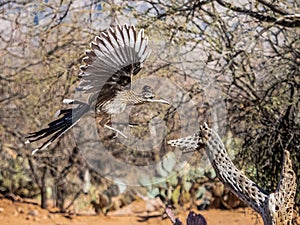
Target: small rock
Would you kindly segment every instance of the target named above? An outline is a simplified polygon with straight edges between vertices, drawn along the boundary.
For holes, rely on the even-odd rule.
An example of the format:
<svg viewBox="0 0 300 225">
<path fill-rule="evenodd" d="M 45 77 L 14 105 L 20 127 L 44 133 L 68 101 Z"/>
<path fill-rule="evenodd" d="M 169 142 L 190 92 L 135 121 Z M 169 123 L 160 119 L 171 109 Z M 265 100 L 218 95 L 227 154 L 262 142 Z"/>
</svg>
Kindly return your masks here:
<svg viewBox="0 0 300 225">
<path fill-rule="evenodd" d="M 22 207 L 18 207 L 17 210 L 20 214 L 24 214 L 24 211 Z"/>
<path fill-rule="evenodd" d="M 4 208 L 0 208 L 0 213 L 4 211 Z"/>
<path fill-rule="evenodd" d="M 39 215 L 38 214 L 38 211 L 36 210 L 32 210 L 28 212 L 28 215 L 35 216 Z"/>
</svg>

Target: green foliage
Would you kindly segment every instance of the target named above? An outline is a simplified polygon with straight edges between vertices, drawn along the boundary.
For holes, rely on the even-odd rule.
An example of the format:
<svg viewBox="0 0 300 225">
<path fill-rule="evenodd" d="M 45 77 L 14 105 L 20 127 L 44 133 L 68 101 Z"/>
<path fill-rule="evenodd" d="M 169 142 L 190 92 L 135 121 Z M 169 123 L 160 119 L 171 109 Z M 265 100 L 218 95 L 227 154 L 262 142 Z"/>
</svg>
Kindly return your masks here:
<svg viewBox="0 0 300 225">
<path fill-rule="evenodd" d="M 197 200 L 203 198 L 206 191 L 206 189 L 201 185 L 203 180 L 212 179 L 216 177 L 215 172 L 212 167 L 205 169 L 205 165 L 197 166 L 193 166 L 188 163 L 185 164 L 184 167 L 176 171 L 176 160 L 173 153 L 168 153 L 168 160 L 164 160 L 157 164 L 157 172 L 155 176 L 151 178 L 145 178 L 140 180 L 141 185 L 147 188 L 147 192 L 149 197 L 153 198 L 159 196 L 166 204 L 170 204 L 174 206 L 174 207 L 183 206 L 188 203 L 191 204 Z"/>
</svg>

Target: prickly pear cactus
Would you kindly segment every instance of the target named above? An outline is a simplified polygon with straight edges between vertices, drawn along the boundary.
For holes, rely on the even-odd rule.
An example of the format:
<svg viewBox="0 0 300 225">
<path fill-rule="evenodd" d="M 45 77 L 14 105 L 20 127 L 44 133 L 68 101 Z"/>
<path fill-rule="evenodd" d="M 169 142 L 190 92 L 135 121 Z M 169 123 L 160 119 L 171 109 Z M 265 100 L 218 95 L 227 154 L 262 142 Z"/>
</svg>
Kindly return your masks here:
<svg viewBox="0 0 300 225">
<path fill-rule="evenodd" d="M 180 170 L 175 170 L 176 165 L 177 165 L 175 156 L 173 152 L 168 153 L 167 157 L 156 165 L 156 173 L 154 177 L 145 177 L 142 179 L 140 179 L 140 184 L 147 188 L 147 192 L 148 196 L 154 198 L 158 196 L 163 200 L 166 205 L 181 206 L 188 204 L 194 204 L 197 202 L 204 202 L 205 195 L 206 189 L 201 183 L 205 180 L 209 180 L 214 179 L 216 175 L 212 167 L 207 167 L 207 165 L 199 165 L 196 167 L 186 163 L 184 167 Z"/>
</svg>

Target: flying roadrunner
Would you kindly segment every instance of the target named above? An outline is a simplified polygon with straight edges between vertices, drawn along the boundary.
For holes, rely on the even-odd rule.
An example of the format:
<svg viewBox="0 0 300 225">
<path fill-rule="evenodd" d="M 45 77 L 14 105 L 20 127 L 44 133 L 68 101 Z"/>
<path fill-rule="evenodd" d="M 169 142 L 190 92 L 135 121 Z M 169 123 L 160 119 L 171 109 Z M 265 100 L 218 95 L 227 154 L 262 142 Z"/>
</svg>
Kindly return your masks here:
<svg viewBox="0 0 300 225">
<path fill-rule="evenodd" d="M 65 99 L 63 103 L 75 105 L 77 107 L 59 110 L 58 116 L 62 117 L 50 123 L 47 128 L 29 134 L 27 143 L 34 142 L 49 136 L 52 136 L 38 148 L 33 151 L 33 154 L 38 151 L 44 149 L 48 146 L 55 140 L 65 133 L 77 123 L 83 115 L 92 110 L 95 110 L 96 114 L 101 117 L 100 125 L 109 128 L 122 135 L 125 136 L 122 132 L 108 125 L 110 121 L 111 115 L 123 112 L 127 106 L 152 102 L 167 104 L 169 103 L 162 99 L 154 99 L 155 96 L 150 86 L 144 86 L 143 91 L 139 94 L 134 93 L 131 89 L 131 85 L 132 77 L 138 74 L 142 67 L 143 62 L 146 60 L 150 53 L 148 46 L 148 38 L 144 36 L 143 28 L 138 33 L 133 25 L 130 26 L 126 25 L 112 27 L 101 33 L 90 45 L 92 50 L 86 51 L 86 55 L 83 59 L 84 64 L 80 68 L 81 71 L 79 75 L 81 79 L 78 90 L 89 95 L 88 102 L 84 102 L 70 99 Z"/>
</svg>

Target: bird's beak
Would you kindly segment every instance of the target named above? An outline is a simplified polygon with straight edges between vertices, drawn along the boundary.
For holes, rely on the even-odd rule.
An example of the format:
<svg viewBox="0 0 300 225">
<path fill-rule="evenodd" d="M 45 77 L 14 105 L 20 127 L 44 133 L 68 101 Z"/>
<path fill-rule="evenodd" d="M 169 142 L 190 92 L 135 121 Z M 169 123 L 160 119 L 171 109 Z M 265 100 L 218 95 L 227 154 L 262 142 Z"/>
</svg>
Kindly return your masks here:
<svg viewBox="0 0 300 225">
<path fill-rule="evenodd" d="M 158 103 L 166 104 L 170 105 L 171 104 L 167 101 L 163 99 L 148 99 L 147 102 Z"/>
</svg>

